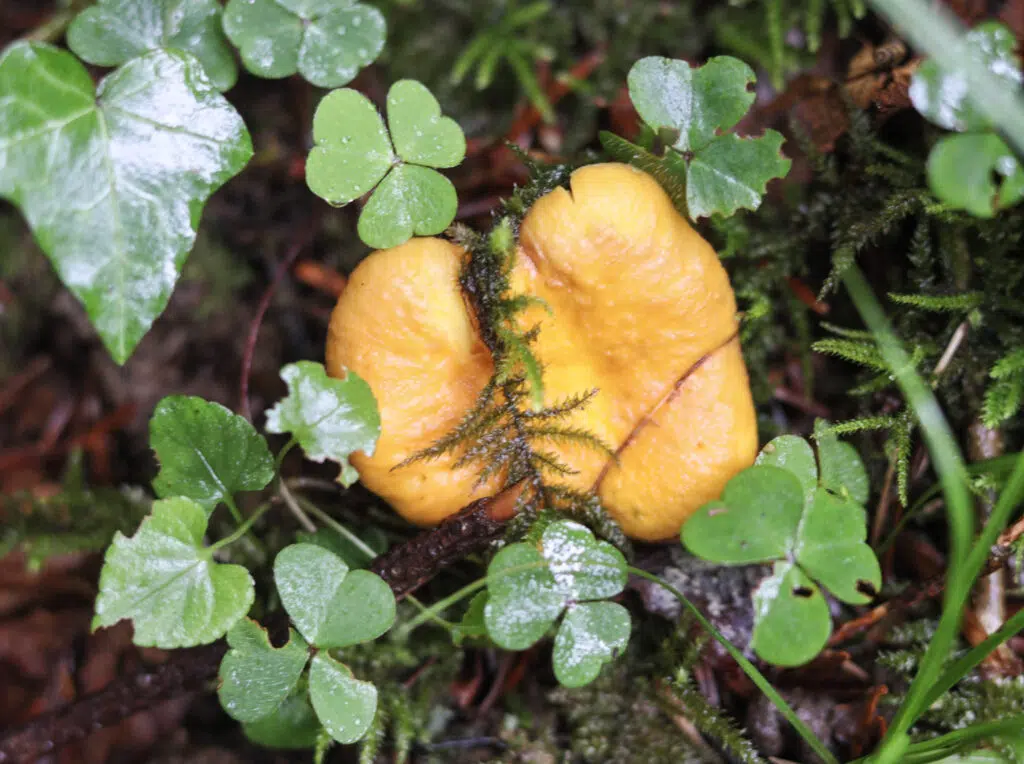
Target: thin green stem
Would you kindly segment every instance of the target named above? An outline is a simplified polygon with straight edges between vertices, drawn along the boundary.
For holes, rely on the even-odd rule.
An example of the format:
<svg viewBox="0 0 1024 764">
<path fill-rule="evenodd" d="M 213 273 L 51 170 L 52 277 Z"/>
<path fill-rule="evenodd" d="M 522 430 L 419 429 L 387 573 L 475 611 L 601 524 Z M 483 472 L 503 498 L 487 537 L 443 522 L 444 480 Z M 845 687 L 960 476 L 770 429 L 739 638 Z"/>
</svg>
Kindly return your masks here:
<svg viewBox="0 0 1024 764">
<path fill-rule="evenodd" d="M 316 531 L 316 527 L 305 513 L 288 487 L 286 481 L 278 479 L 278 492 L 285 504 L 293 514 L 306 532 L 313 533 Z"/>
<path fill-rule="evenodd" d="M 275 473 L 279 473 L 284 460 L 289 451 L 297 445 L 297 441 L 295 437 L 291 437 L 278 453 L 275 459 Z"/>
<path fill-rule="evenodd" d="M 782 716 L 786 718 L 817 755 L 827 764 L 838 764 L 838 760 L 812 730 L 803 723 L 795 712 L 754 665 L 714 627 L 688 598 L 673 586 L 659 577 L 646 571 L 632 567 L 627 567 L 628 572 L 639 577 L 657 584 L 675 596 L 694 616 L 715 640 L 719 642 L 740 666 L 750 679 L 773 703 Z"/>
<path fill-rule="evenodd" d="M 1004 735 L 1018 735 L 1024 726 L 1024 716 L 1019 715 L 999 720 L 974 724 L 938 737 L 908 746 L 901 760 L 901 764 L 923 764 L 941 759 L 956 753 L 970 745 Z"/>
<path fill-rule="evenodd" d="M 230 494 L 225 494 L 223 497 L 224 502 L 234 518 L 237 525 L 243 524 L 244 519 L 233 498 Z"/>
<path fill-rule="evenodd" d="M 272 506 L 272 502 L 267 502 L 257 507 L 249 517 L 231 534 L 208 547 L 210 553 L 227 546 L 237 541 L 243 537 L 260 517 Z"/>
<path fill-rule="evenodd" d="M 461 588 L 452 594 L 440 600 L 424 610 L 420 614 L 403 625 L 396 633 L 398 640 L 404 640 L 414 630 L 424 623 L 458 602 L 486 586 L 490 577 L 486 576 Z M 529 567 L 539 567 L 538 564 Z M 509 571 L 516 570 L 510 567 Z"/>
</svg>

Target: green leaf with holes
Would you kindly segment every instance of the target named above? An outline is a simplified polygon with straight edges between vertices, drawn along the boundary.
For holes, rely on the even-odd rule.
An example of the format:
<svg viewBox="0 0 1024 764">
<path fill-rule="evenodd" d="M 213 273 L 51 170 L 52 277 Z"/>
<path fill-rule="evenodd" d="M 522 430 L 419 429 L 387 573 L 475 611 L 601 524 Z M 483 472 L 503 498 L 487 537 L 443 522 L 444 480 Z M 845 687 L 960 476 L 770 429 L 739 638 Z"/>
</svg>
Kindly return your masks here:
<svg viewBox="0 0 1024 764">
<path fill-rule="evenodd" d="M 154 490 L 161 497 L 182 496 L 192 499 L 210 513 L 221 502 L 239 492 L 261 490 L 272 480 L 274 475 L 274 462 L 265 440 L 246 419 L 233 413 L 222 405 L 191 396 L 168 396 L 159 402 L 150 421 L 150 443 L 160 464 L 160 471 L 153 483 Z"/>
<path fill-rule="evenodd" d="M 629 613 L 623 606 L 613 602 L 588 602 L 571 606 L 560 626 L 554 642 L 552 660 L 555 675 L 561 685 L 568 687 L 582 687 L 597 678 L 603 665 L 618 656 L 625 648 L 630 637 L 631 623 Z"/>
<path fill-rule="evenodd" d="M 309 677 L 309 694 L 312 705 L 320 721 L 334 740 L 343 744 L 350 744 L 362 738 L 372 723 L 377 707 L 377 689 L 372 683 L 356 679 L 348 667 L 332 658 L 325 652 L 320 652 L 312 660 Z"/>
<path fill-rule="evenodd" d="M 45 43 L 21 42 L 6 48 L 0 61 L 0 167 L 0 194 L 19 207 L 64 284 L 80 299 L 109 352 L 119 364 L 124 362 L 165 307 L 194 240 L 203 205 L 210 194 L 242 169 L 252 154 L 251 140 L 239 115 L 214 87 L 191 55 L 171 50 L 155 50 L 129 61 L 95 86 L 87 71 L 72 54 Z"/>
<path fill-rule="evenodd" d="M 173 48 L 185 51 L 196 58 L 215 87 L 222 92 L 231 89 L 237 78 L 237 69 L 233 53 L 224 36 L 221 26 L 221 5 L 215 0 L 100 0 L 97 4 L 79 13 L 68 28 L 67 45 L 76 55 L 91 64 L 108 67 L 118 66 L 151 50 Z"/>
<path fill-rule="evenodd" d="M 458 166 L 466 154 L 465 136 L 455 121 L 442 115 L 438 102 L 426 87 L 413 80 L 400 80 L 390 88 L 387 101 L 388 130 L 373 104 L 359 92 L 347 89 L 332 91 L 320 101 L 313 122 L 314 145 L 307 159 L 306 178 L 311 191 L 335 206 L 343 206 L 372 191 L 358 221 L 358 233 L 365 243 L 376 248 L 396 247 L 414 235 L 432 235 L 443 232 L 455 217 L 458 201 L 453 184 L 435 169 Z"/>
<path fill-rule="evenodd" d="M 831 630 L 831 620 L 827 603 L 819 588 L 797 565 L 787 562 L 778 562 L 774 567 L 772 574 L 761 583 L 754 593 L 755 624 L 751 644 L 756 653 L 764 660 L 779 666 L 800 666 L 813 659 L 825 645 Z"/>
<path fill-rule="evenodd" d="M 383 14 L 375 7 L 350 0 L 332 0 L 328 2 L 301 2 L 297 0 L 230 0 L 224 10 L 223 27 L 229 39 L 238 47 L 243 63 L 248 71 L 265 78 L 283 78 L 298 72 L 309 82 L 319 87 L 332 88 L 346 85 L 365 67 L 375 60 L 383 48 L 386 36 L 386 24 Z"/>
<path fill-rule="evenodd" d="M 289 630 L 289 641 L 280 648 L 273 647 L 266 632 L 257 622 L 244 617 L 227 634 L 229 649 L 222 660 L 219 672 L 220 684 L 218 691 L 221 705 L 232 718 L 242 722 L 255 722 L 274 714 L 288 696 L 293 693 L 309 658 L 308 645 L 294 630 Z"/>
<path fill-rule="evenodd" d="M 353 451 L 361 451 L 369 456 L 373 454 L 380 431 L 380 418 L 376 401 L 368 384 L 352 371 L 343 379 L 329 378 L 322 364 L 307 360 L 283 366 L 281 375 L 290 392 L 267 413 L 266 430 L 273 433 L 291 433 L 310 460 L 320 463 L 330 459 L 342 466 L 338 481 L 349 487 L 358 479 L 358 472 L 347 460 Z"/>
<path fill-rule="evenodd" d="M 866 604 L 876 595 L 881 584 L 881 573 L 879 563 L 872 549 L 865 542 L 867 535 L 866 512 L 862 506 L 819 487 L 812 500 L 806 507 L 797 537 L 794 553 L 798 563 L 808 574 L 842 601 L 853 604 Z"/>
<path fill-rule="evenodd" d="M 117 533 L 106 553 L 100 577 L 93 627 L 109 626 L 128 618 L 134 625 L 134 644 L 169 649 L 209 643 L 221 637 L 246 614 L 254 600 L 254 582 L 248 571 L 239 565 L 221 564 L 214 561 L 212 549 L 202 546 L 207 527 L 207 513 L 200 505 L 186 498 L 176 497 L 154 502 L 152 511 L 132 537 Z"/>
</svg>

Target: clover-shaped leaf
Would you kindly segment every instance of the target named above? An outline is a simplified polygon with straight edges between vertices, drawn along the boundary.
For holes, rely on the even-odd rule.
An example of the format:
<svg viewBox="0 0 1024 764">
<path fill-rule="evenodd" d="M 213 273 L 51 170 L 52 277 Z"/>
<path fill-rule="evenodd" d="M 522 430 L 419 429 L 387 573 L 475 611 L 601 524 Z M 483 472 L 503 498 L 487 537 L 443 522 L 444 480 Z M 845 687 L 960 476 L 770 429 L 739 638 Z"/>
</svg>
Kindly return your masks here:
<svg viewBox="0 0 1024 764">
<path fill-rule="evenodd" d="M 365 243 L 376 248 L 396 247 L 414 235 L 440 234 L 454 219 L 458 199 L 452 182 L 433 168 L 449 168 L 458 165 L 465 156 L 466 140 L 456 122 L 441 115 L 439 104 L 427 88 L 414 80 L 402 80 L 391 86 L 386 103 L 390 137 L 377 110 L 367 98 L 354 90 L 344 89 L 331 92 L 319 103 L 313 122 L 314 145 L 306 164 L 306 181 L 313 192 L 335 206 L 343 206 L 373 190 L 359 218 L 358 233 Z"/>
<path fill-rule="evenodd" d="M 301 681 L 295 691 L 291 694 L 270 714 L 256 721 L 242 725 L 245 735 L 254 743 L 271 748 L 286 749 L 314 748 L 322 728 L 309 699 L 308 689 Z"/>
<path fill-rule="evenodd" d="M 625 587 L 627 580 L 626 564 L 621 552 L 608 542 L 597 541 L 588 529 L 577 523 L 564 521 L 553 523 L 545 529 L 541 539 L 541 553 L 548 563 L 559 590 L 566 600 L 575 602 L 608 598 L 621 592 Z"/>
<path fill-rule="evenodd" d="M 328 459 L 339 463 L 342 467 L 338 481 L 349 487 L 358 479 L 358 473 L 348 460 L 349 455 L 357 449 L 371 456 L 380 433 L 380 417 L 375 398 L 368 384 L 352 371 L 342 380 L 328 377 L 322 364 L 307 360 L 283 366 L 281 374 L 289 389 L 289 395 L 277 403 L 267 414 L 266 430 L 273 433 L 291 433 L 310 460 L 321 463 Z"/>
<path fill-rule="evenodd" d="M 201 506 L 187 498 L 178 497 L 155 501 L 151 514 L 130 539 L 118 532 L 107 551 L 101 573 L 93 627 L 109 626 L 123 619 L 133 620 L 134 642 L 139 645 L 166 648 L 188 647 L 215 641 L 248 612 L 254 598 L 254 583 L 248 571 L 241 566 L 215 563 L 211 549 L 201 546 L 207 525 L 207 514 Z"/>
<path fill-rule="evenodd" d="M 237 78 L 237 69 L 234 57 L 221 29 L 221 6 L 214 0 L 100 0 L 97 4 L 79 13 L 67 30 L 67 44 L 72 51 L 88 63 L 101 66 L 118 66 L 151 50 L 163 48 L 177 48 L 195 56 L 213 85 L 220 91 L 231 89 Z"/>
<path fill-rule="evenodd" d="M 736 124 L 753 102 L 754 95 L 748 88 L 755 79 L 753 71 L 744 63 L 734 58 L 725 56 L 709 59 L 704 66 L 694 69 L 685 61 L 656 57 L 644 58 L 635 63 L 627 77 L 630 97 L 640 117 L 667 145 L 662 157 L 608 133 L 599 135 L 605 150 L 615 159 L 633 164 L 651 173 L 667 190 L 677 207 L 694 219 L 715 214 L 730 215 L 740 208 L 757 209 L 765 192 L 767 182 L 788 172 L 791 162 L 781 154 L 782 136 L 771 129 L 757 139 L 722 133 Z"/>
<path fill-rule="evenodd" d="M 299 72 L 310 83 L 323 88 L 340 87 L 350 82 L 362 68 L 373 62 L 382 50 L 386 35 L 386 22 L 380 11 L 371 6 L 349 0 L 332 0 L 328 2 L 300 2 L 296 0 L 230 0 L 224 10 L 223 27 L 228 37 L 238 48 L 245 67 L 252 73 L 265 78 L 282 78 Z"/>
<path fill-rule="evenodd" d="M 597 677 L 603 665 L 624 650 L 629 640 L 631 625 L 629 613 L 623 606 L 613 602 L 589 602 L 572 606 L 565 617 L 554 641 L 552 660 L 555 674 L 560 684 L 567 687 L 579 687 L 587 684 Z"/>
<path fill-rule="evenodd" d="M 190 396 L 168 396 L 159 402 L 150 421 L 150 443 L 162 467 L 153 482 L 154 491 L 161 497 L 182 496 L 192 499 L 210 513 L 221 501 L 230 500 L 237 492 L 261 490 L 272 480 L 274 475 L 273 460 L 265 440 L 245 418 L 237 415 L 219 404 Z"/>
<path fill-rule="evenodd" d="M 936 143 L 928 157 L 927 172 L 930 187 L 934 194 L 951 208 L 965 210 L 976 217 L 993 218 L 998 211 L 1016 205 L 1024 196 L 1024 169 L 1003 139 L 992 132 L 945 136 Z"/>
<path fill-rule="evenodd" d="M 538 549 L 529 544 L 519 543 L 502 548 L 488 566 L 488 601 L 485 607 L 485 621 L 488 633 L 497 644 L 509 650 L 525 650 L 544 636 L 564 608 L 565 600 L 545 559 Z"/>
<path fill-rule="evenodd" d="M 808 662 L 818 654 L 831 633 L 831 620 L 827 603 L 819 588 L 797 565 L 787 562 L 777 562 L 771 575 L 763 580 L 753 594 L 755 622 L 751 643 L 752 647 L 763 660 L 782 666 L 797 666 Z"/>
<path fill-rule="evenodd" d="M 756 458 L 755 464 L 781 467 L 797 477 L 804 489 L 805 496 L 811 498 L 818 485 L 818 471 L 814 452 L 809 443 L 803 438 L 791 435 L 783 435 L 775 438 L 763 448 Z"/>
<path fill-rule="evenodd" d="M 819 419 L 815 421 L 814 436 L 817 446 L 821 475 L 821 486 L 837 494 L 847 496 L 853 501 L 862 505 L 868 501 L 870 488 L 868 475 L 863 462 L 855 448 L 851 444 L 840 441 L 830 429 L 827 421 Z"/>
<path fill-rule="evenodd" d="M 356 679 L 348 667 L 332 658 L 326 652 L 320 652 L 312 659 L 309 677 L 309 696 L 318 717 L 333 739 L 344 744 L 356 742 L 366 733 L 372 723 L 377 707 L 377 690 L 373 683 Z"/>
<path fill-rule="evenodd" d="M 108 350 L 118 363 L 123 363 L 166 305 L 186 257 L 193 244 L 202 207 L 209 195 L 244 167 L 252 153 L 251 141 L 240 116 L 212 85 L 193 56 L 174 50 L 156 50 L 132 59 L 106 77 L 96 89 L 88 72 L 72 54 L 45 43 L 21 42 L 8 47 L 0 57 L 0 194 L 22 209 L 42 249 L 47 253 L 64 284 L 80 299 Z"/>
<path fill-rule="evenodd" d="M 391 627 L 395 618 L 396 606 L 392 589 L 378 576 L 366 570 L 350 571 L 341 559 L 326 549 L 312 544 L 302 543 L 288 546 L 279 553 L 274 564 L 274 576 L 282 604 L 299 631 L 309 642 L 319 648 L 340 648 L 375 639 Z"/>
<path fill-rule="evenodd" d="M 294 690 L 309 658 L 308 647 L 302 637 L 293 630 L 289 631 L 289 640 L 283 647 L 273 648 L 266 632 L 258 623 L 244 617 L 227 634 L 229 649 L 221 661 L 219 696 L 222 705 L 229 715 L 241 722 L 255 722 L 274 713 Z"/>
</svg>

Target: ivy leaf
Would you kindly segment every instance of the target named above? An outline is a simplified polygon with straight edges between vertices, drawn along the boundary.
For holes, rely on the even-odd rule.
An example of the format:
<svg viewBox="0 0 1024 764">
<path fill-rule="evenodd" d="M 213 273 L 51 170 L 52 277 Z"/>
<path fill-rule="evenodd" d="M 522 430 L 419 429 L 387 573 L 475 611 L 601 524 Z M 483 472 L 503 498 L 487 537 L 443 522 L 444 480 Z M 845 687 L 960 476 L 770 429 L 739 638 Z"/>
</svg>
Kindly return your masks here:
<svg viewBox="0 0 1024 764">
<path fill-rule="evenodd" d="M 396 607 L 392 589 L 378 576 L 366 570 L 351 571 L 339 557 L 317 545 L 300 543 L 288 546 L 278 554 L 274 564 L 274 577 L 283 606 L 298 629 L 307 640 L 319 648 L 340 648 L 375 639 L 391 627 L 395 619 Z"/>
<path fill-rule="evenodd" d="M 541 550 L 563 599 L 573 602 L 602 599 L 616 595 L 624 589 L 627 581 L 626 561 L 621 552 L 608 542 L 597 541 L 588 528 L 572 521 L 561 521 L 548 525 L 541 538 Z"/>
<path fill-rule="evenodd" d="M 210 513 L 221 502 L 239 492 L 261 490 L 274 478 L 274 462 L 265 440 L 245 418 L 234 414 L 225 407 L 198 397 L 184 396 L 168 396 L 159 402 L 150 421 L 150 443 L 162 467 L 152 485 L 160 497 L 182 496 L 192 499 Z"/>
<path fill-rule="evenodd" d="M 281 648 L 273 648 L 265 630 L 255 621 L 244 617 L 227 634 L 229 649 L 222 660 L 219 673 L 220 679 L 219 696 L 222 707 L 234 719 L 244 722 L 255 722 L 274 713 L 294 690 L 309 657 L 307 643 L 293 630 L 289 630 L 289 641 Z"/>
<path fill-rule="evenodd" d="M 775 438 L 763 447 L 755 460 L 755 464 L 779 467 L 787 470 L 797 477 L 803 487 L 806 499 L 812 497 L 818 485 L 818 472 L 814 452 L 809 443 L 803 438 L 791 435 L 783 435 Z"/>
<path fill-rule="evenodd" d="M 805 503 L 804 489 L 796 476 L 790 470 L 775 466 L 758 465 L 740 472 L 727 483 L 721 500 L 710 502 L 699 509 L 682 528 L 682 541 L 693 554 L 711 561 L 733 564 L 745 564 L 770 561 L 784 557 L 792 550 Z"/>
<path fill-rule="evenodd" d="M 319 652 L 312 660 L 309 677 L 309 695 L 316 714 L 333 739 L 344 744 L 356 742 L 366 733 L 372 722 L 377 708 L 377 690 L 373 683 L 357 680 L 348 667 L 332 658 L 324 652 Z"/>
<path fill-rule="evenodd" d="M 796 560 L 805 571 L 838 598 L 852 604 L 868 603 L 878 591 L 881 584 L 881 573 L 878 560 L 871 548 L 864 542 L 867 536 L 866 513 L 860 505 L 834 495 L 823 488 L 818 488 L 805 512 L 799 531 L 795 552 Z"/>
<path fill-rule="evenodd" d="M 289 394 L 267 413 L 266 428 L 268 432 L 292 434 L 310 460 L 321 463 L 328 459 L 340 463 L 341 471 L 338 479 L 346 488 L 358 480 L 358 473 L 347 459 L 353 451 L 360 450 L 368 456 L 373 454 L 380 431 L 380 418 L 376 401 L 368 384 L 351 370 L 343 380 L 329 378 L 322 364 L 308 361 L 301 361 L 282 367 L 281 376 L 288 386 Z"/>
<path fill-rule="evenodd" d="M 944 136 L 933 148 L 927 161 L 927 174 L 931 190 L 945 204 L 951 208 L 965 210 L 976 217 L 991 218 L 1000 210 L 1017 204 L 1024 195 L 1024 169 L 1004 141 L 995 133 L 986 132 Z"/>
<path fill-rule="evenodd" d="M 207 526 L 207 514 L 201 506 L 187 498 L 177 497 L 155 501 L 152 512 L 130 539 L 118 532 L 107 551 L 100 577 L 93 628 L 112 625 L 124 619 L 133 620 L 135 644 L 169 649 L 209 643 L 221 637 L 248 611 L 254 600 L 254 582 L 244 566 L 214 563 L 212 550 L 201 545 Z"/>
<path fill-rule="evenodd" d="M 625 608 L 615 602 L 588 602 L 571 607 L 563 621 L 555 638 L 552 658 L 555 675 L 561 685 L 568 687 L 580 687 L 589 683 L 597 677 L 603 665 L 617 656 L 627 645 L 630 634 L 630 616 Z"/>
<path fill-rule="evenodd" d="M 314 116 L 313 135 L 315 144 L 307 158 L 306 177 L 311 191 L 335 206 L 345 205 L 373 190 L 357 222 L 359 235 L 366 244 L 379 249 L 397 246 L 415 235 L 433 235 L 444 231 L 455 217 L 458 196 L 451 182 L 433 168 L 454 167 L 464 159 L 466 147 L 464 135 L 455 121 L 441 115 L 440 105 L 426 87 L 413 80 L 401 80 L 392 86 L 386 99 L 390 137 L 378 112 L 364 95 L 348 89 L 334 91 L 323 98 Z"/>
<path fill-rule="evenodd" d="M 298 0 L 229 0 L 224 12 L 223 23 L 225 33 L 239 49 L 245 67 L 254 74 L 268 78 L 282 78 L 299 72 L 307 81 L 319 87 L 334 88 L 348 84 L 361 69 L 374 61 L 383 49 L 386 35 L 386 22 L 379 9 L 351 0 L 333 0 L 329 2 L 302 2 Z"/>
<path fill-rule="evenodd" d="M 107 67 L 118 66 L 151 50 L 172 47 L 196 56 L 213 85 L 222 92 L 230 89 L 238 79 L 234 56 L 221 30 L 221 6 L 214 0 L 100 0 L 97 4 L 79 13 L 69 27 L 67 33 L 67 46 L 81 58 L 91 64 Z"/>
<path fill-rule="evenodd" d="M 921 63 L 913 75 L 909 89 L 909 96 L 916 110 L 931 122 L 946 129 L 961 132 L 986 129 L 990 126 L 987 120 L 975 106 L 969 96 L 967 81 L 960 70 L 944 67 L 932 58 Z M 967 32 L 965 40 L 971 45 L 975 58 L 1012 89 L 1018 89 L 1023 79 L 1015 52 L 1016 40 L 1012 32 L 1002 24 L 992 21 L 979 24 Z"/>
<path fill-rule="evenodd" d="M 254 722 L 242 724 L 244 733 L 254 743 L 271 748 L 284 749 L 295 749 L 312 748 L 316 743 L 322 727 L 310 703 L 306 687 L 300 681 L 300 688 L 287 697 L 274 712 Z"/>
<path fill-rule="evenodd" d="M 774 567 L 773 573 L 760 584 L 754 595 L 755 622 L 751 644 L 758 655 L 764 660 L 779 666 L 799 666 L 813 659 L 825 645 L 831 630 L 831 621 L 827 604 L 820 590 L 795 564 L 780 561 Z"/>
<path fill-rule="evenodd" d="M 544 636 L 564 607 L 565 599 L 544 557 L 534 546 L 523 543 L 517 543 L 505 547 L 496 554 L 488 568 L 488 600 L 485 607 L 484 618 L 488 633 L 499 646 L 511 650 L 525 650 Z"/>
<path fill-rule="evenodd" d="M 850 444 L 839 440 L 835 433 L 830 431 L 828 421 L 819 419 L 815 421 L 814 434 L 818 449 L 818 457 L 821 469 L 821 486 L 841 496 L 847 496 L 859 505 L 865 504 L 869 498 L 870 486 L 867 471 L 856 449 Z"/>
<path fill-rule="evenodd" d="M 105 78 L 95 91 L 89 74 L 73 55 L 48 44 L 21 42 L 10 46 L 0 57 L 0 164 L 0 193 L 22 209 L 42 249 L 48 254 L 63 283 L 82 301 L 103 342 L 118 363 L 123 363 L 166 305 L 186 257 L 193 244 L 203 204 L 211 193 L 243 168 L 253 151 L 241 117 L 213 87 L 191 55 L 173 51 L 153 51 L 131 60 Z"/>
</svg>

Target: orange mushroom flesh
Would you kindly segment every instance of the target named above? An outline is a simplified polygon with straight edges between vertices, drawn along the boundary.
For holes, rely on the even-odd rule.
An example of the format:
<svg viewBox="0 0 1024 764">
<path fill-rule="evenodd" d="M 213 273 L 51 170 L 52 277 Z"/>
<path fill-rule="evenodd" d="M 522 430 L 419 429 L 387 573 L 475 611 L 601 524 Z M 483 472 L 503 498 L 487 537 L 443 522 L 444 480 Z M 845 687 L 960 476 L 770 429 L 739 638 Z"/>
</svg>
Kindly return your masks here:
<svg viewBox="0 0 1024 764">
<path fill-rule="evenodd" d="M 520 315 L 522 331 L 541 324 L 533 350 L 544 367 L 544 405 L 549 406 L 594 388 L 598 391 L 585 408 L 572 412 L 568 424 L 588 430 L 614 449 L 616 457 L 575 444 L 550 443 L 550 449 L 577 472 L 550 480 L 598 493 L 604 506 L 632 539 L 654 541 L 674 538 L 685 520 L 705 502 L 719 496 L 727 480 L 753 462 L 757 447 L 756 420 L 738 340 L 735 300 L 725 272 L 711 246 L 694 231 L 653 178 L 624 164 L 587 165 L 572 175 L 571 190 L 558 188 L 537 201 L 523 221 L 511 289 L 541 298 L 549 309 L 534 305 Z M 330 321 L 326 367 L 336 377 L 351 369 L 370 383 L 381 411 L 381 435 L 373 456 L 352 455 L 365 486 L 382 496 L 407 520 L 428 526 L 500 488 L 501 476 L 475 487 L 479 466 L 452 467 L 455 456 L 393 468 L 451 431 L 474 404 L 495 369 L 457 279 L 467 253 L 452 243 L 423 237 L 371 255 L 355 269 Z"/>
</svg>

